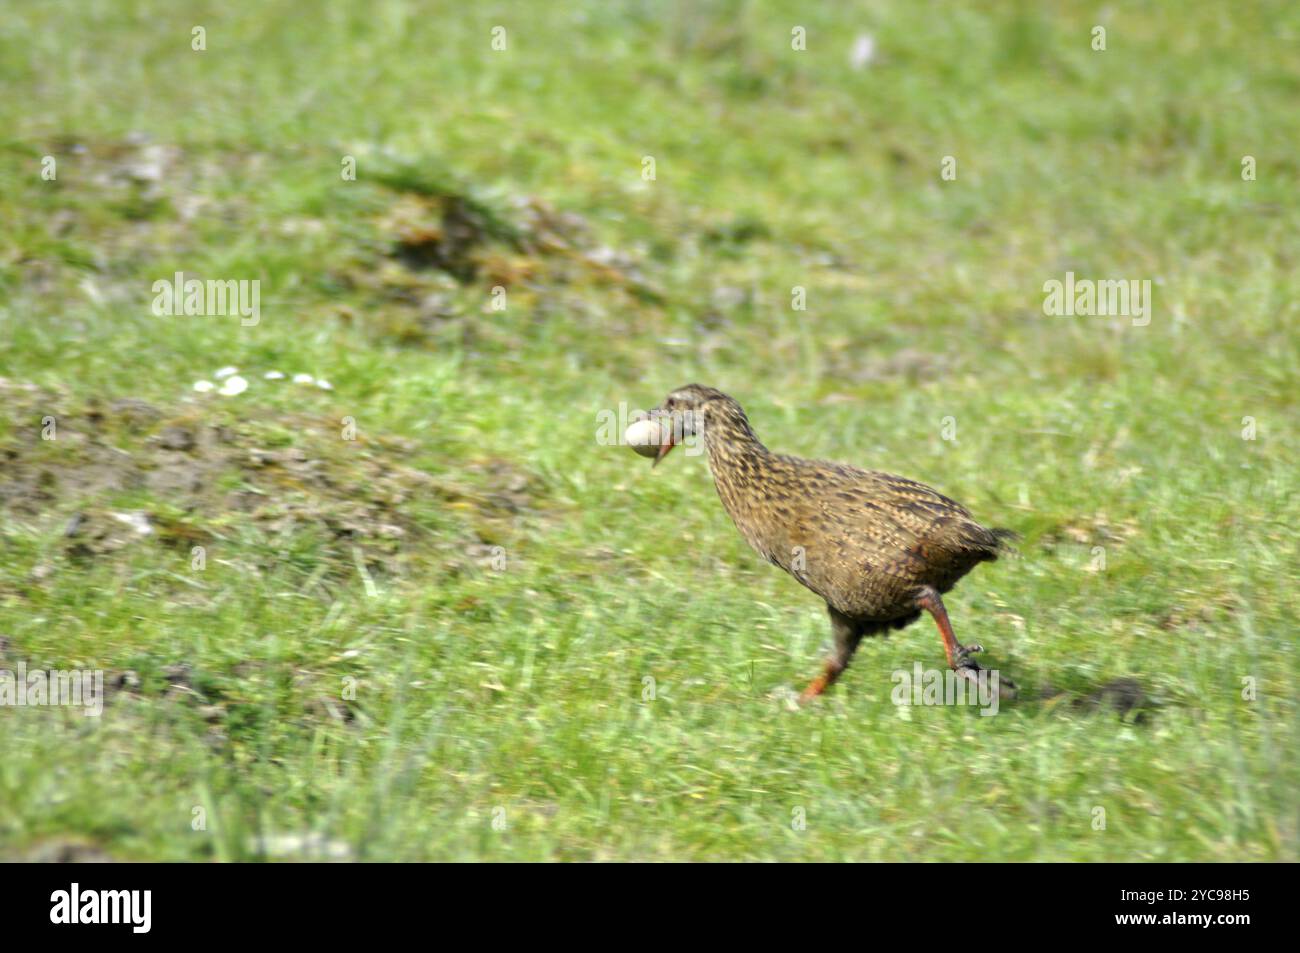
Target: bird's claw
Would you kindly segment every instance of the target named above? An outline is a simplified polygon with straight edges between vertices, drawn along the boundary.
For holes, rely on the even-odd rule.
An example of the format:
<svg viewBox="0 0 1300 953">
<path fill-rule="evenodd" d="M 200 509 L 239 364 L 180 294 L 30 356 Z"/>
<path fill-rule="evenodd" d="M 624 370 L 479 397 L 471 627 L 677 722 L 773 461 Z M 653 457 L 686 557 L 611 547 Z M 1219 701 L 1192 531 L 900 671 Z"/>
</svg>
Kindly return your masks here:
<svg viewBox="0 0 1300 953">
<path fill-rule="evenodd" d="M 951 667 L 958 676 L 973 682 L 978 680 L 980 672 L 986 670 L 977 663 L 973 656 L 984 651 L 981 644 L 972 644 L 967 646 L 959 645 L 952 663 Z"/>
<path fill-rule="evenodd" d="M 954 672 L 960 677 L 974 683 L 978 682 L 980 672 L 985 671 L 972 657 L 975 653 L 983 651 L 980 645 L 960 646 L 952 665 Z M 1019 693 L 1018 686 L 1009 678 L 1002 676 L 1000 672 L 994 672 L 999 696 L 1004 699 L 1015 699 Z"/>
</svg>

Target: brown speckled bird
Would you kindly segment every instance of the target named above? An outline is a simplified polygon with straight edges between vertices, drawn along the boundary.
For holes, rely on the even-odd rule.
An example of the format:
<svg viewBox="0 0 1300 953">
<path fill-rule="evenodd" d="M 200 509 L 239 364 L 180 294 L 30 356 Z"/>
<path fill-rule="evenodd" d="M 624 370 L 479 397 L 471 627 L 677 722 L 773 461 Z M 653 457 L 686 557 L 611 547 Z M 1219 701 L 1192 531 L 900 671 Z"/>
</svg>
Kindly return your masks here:
<svg viewBox="0 0 1300 953">
<path fill-rule="evenodd" d="M 803 692 L 805 702 L 821 693 L 842 674 L 862 638 L 906 626 L 927 610 L 937 623 L 950 667 L 967 678 L 980 670 L 970 655 L 983 650 L 978 645 L 962 646 L 954 636 L 941 596 L 979 562 L 995 560 L 1013 531 L 981 527 L 963 506 L 922 484 L 893 475 L 832 462 L 808 460 L 772 453 L 759 441 L 739 403 L 719 390 L 693 383 L 672 392 L 650 415 L 661 419 L 662 440 L 655 465 L 677 444 L 701 436 L 721 502 L 744 538 L 757 551 L 826 601 L 835 645 L 823 671 Z M 1008 694 L 1015 689 L 1003 678 L 1000 690 Z"/>
</svg>

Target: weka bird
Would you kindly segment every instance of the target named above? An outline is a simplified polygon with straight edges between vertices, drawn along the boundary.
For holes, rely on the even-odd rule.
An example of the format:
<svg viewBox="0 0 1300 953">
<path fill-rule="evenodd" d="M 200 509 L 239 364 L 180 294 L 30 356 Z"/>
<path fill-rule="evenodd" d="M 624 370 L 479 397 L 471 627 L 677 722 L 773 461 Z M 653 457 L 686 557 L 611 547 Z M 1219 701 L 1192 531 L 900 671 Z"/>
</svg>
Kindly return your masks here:
<svg viewBox="0 0 1300 953">
<path fill-rule="evenodd" d="M 926 611 L 936 620 L 950 667 L 968 679 L 980 670 L 970 655 L 983 650 L 978 645 L 964 646 L 955 639 L 941 596 L 978 563 L 996 559 L 1005 542 L 1017 535 L 1008 529 L 988 529 L 975 522 L 963 506 L 922 484 L 889 474 L 832 462 L 807 460 L 773 453 L 760 442 L 738 402 L 714 388 L 693 384 L 674 391 L 650 415 L 659 419 L 663 439 L 654 461 L 656 466 L 678 442 L 702 436 L 718 494 L 737 528 L 752 547 L 827 602 L 834 644 L 823 674 L 814 679 L 801 696 L 806 701 L 822 693 L 844 671 L 862 638 L 908 625 Z"/>
</svg>

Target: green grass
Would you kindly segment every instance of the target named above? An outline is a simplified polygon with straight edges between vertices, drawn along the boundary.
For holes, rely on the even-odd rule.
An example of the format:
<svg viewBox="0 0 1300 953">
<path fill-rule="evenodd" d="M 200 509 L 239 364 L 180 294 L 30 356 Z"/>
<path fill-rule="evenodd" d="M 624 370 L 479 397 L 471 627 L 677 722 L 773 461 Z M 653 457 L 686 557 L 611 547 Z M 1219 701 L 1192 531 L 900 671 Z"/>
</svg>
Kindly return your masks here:
<svg viewBox="0 0 1300 953">
<path fill-rule="evenodd" d="M 62 3 L 15 6 L 0 31 L 0 493 L 0 667 L 95 668 L 120 685 L 97 720 L 62 709 L 0 708 L 0 858 L 76 844 L 120 858 L 255 859 L 261 838 L 310 835 L 363 859 L 1300 860 L 1296 721 L 1298 310 L 1300 13 L 1293 4 L 1069 3 L 844 7 L 770 2 L 497 4 L 490 9 L 389 2 L 304 16 L 293 3 Z M 895 707 L 890 673 L 943 662 L 929 621 L 864 645 L 842 682 L 819 704 L 792 712 L 785 698 L 816 672 L 828 633 L 819 600 L 749 551 L 719 506 L 702 459 L 676 454 L 659 467 L 595 439 L 601 410 L 647 406 L 696 379 L 734 394 L 769 447 L 902 472 L 965 502 L 983 522 L 1022 531 L 1021 557 L 978 568 L 948 599 L 955 626 L 1027 691 L 992 718 L 957 707 Z M 261 281 L 261 322 L 151 314 L 152 283 L 174 274 Z M 1065 275 L 1153 281 L 1152 321 L 1043 315 L 1043 283 Z M 432 246 L 419 235 L 454 210 L 469 222 L 468 274 L 416 265 Z M 174 426 L 225 435 L 189 476 L 158 444 Z M 1150 702 L 1142 718 L 1082 704 L 1115 680 L 1133 678 Z M 238 397 L 195 394 L 191 384 L 235 364 L 252 384 Z M 158 531 L 143 541 L 121 537 L 111 513 L 145 511 Z M 325 376 L 332 391 L 262 380 L 266 370 Z M 854 71 L 848 51 L 860 31 L 875 37 L 876 61 Z M 110 535 L 64 536 L 74 513 Z M 251 463 L 252 450 L 297 450 L 303 458 Z M 117 402 L 129 396 L 153 408 L 137 420 Z M 491 51 L 492 26 L 506 26 L 508 50 Z M 1096 23 L 1107 26 L 1107 51 L 1089 47 Z M 791 50 L 792 27 L 806 27 L 807 51 Z M 357 158 L 357 181 L 340 178 L 343 156 Z M 38 439 L 47 414 L 61 436 Z"/>
</svg>

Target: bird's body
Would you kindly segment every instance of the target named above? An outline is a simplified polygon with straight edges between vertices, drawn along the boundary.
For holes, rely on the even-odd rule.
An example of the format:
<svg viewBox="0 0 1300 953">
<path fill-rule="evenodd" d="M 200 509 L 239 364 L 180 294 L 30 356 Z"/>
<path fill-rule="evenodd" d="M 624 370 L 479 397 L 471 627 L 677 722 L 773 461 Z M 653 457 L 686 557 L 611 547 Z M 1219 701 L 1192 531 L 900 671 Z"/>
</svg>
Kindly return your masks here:
<svg viewBox="0 0 1300 953">
<path fill-rule="evenodd" d="M 750 546 L 850 618 L 880 624 L 914 619 L 918 613 L 914 597 L 917 585 L 929 585 L 943 594 L 979 562 L 998 558 L 1000 536 L 976 523 L 965 508 L 927 486 L 883 472 L 771 453 L 758 445 L 747 463 L 709 451 L 710 466 L 722 504 Z"/>
<path fill-rule="evenodd" d="M 837 645 L 823 677 L 808 690 L 815 695 L 839 675 L 863 636 L 909 624 L 925 609 L 936 615 L 952 667 L 978 672 L 969 654 L 951 635 L 940 596 L 980 562 L 996 559 L 1005 539 L 1014 533 L 982 527 L 963 506 L 922 484 L 883 472 L 772 453 L 759 441 L 738 402 L 720 391 L 692 384 L 671 394 L 657 413 L 691 416 L 686 428 L 702 434 L 717 492 L 728 514 L 750 546 L 826 601 Z"/>
</svg>

